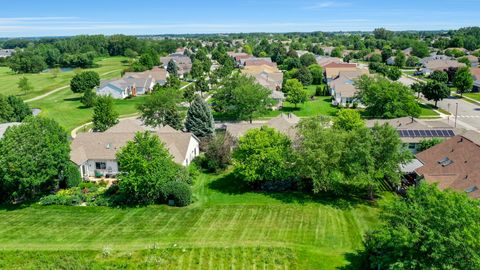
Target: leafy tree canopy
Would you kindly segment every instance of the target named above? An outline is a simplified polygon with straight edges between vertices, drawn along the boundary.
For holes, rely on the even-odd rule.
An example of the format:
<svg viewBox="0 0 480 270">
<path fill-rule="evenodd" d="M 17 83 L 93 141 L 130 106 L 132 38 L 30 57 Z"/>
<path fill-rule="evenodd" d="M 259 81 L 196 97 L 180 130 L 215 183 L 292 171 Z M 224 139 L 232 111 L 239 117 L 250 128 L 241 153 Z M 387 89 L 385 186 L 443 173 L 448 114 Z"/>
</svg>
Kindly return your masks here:
<svg viewBox="0 0 480 270">
<path fill-rule="evenodd" d="M 16 200 L 33 199 L 39 196 L 50 192 L 58 187 L 59 176 L 69 161 L 69 154 L 70 150 L 69 143 L 66 132 L 53 120 L 40 117 L 29 117 L 20 126 L 9 127 L 0 143 L 0 164 L 2 164 L 0 171 L 0 202 Z"/>
<path fill-rule="evenodd" d="M 380 218 L 383 222 L 379 227 L 367 234 L 365 245 L 371 269 L 480 269 L 480 263 L 480 226 L 478 222 L 480 218 L 480 211 L 478 202 L 468 199 L 465 195 L 448 190 L 441 192 L 437 187 L 423 183 L 419 187 L 409 189 L 405 197 L 396 197 L 382 204 Z"/>
</svg>

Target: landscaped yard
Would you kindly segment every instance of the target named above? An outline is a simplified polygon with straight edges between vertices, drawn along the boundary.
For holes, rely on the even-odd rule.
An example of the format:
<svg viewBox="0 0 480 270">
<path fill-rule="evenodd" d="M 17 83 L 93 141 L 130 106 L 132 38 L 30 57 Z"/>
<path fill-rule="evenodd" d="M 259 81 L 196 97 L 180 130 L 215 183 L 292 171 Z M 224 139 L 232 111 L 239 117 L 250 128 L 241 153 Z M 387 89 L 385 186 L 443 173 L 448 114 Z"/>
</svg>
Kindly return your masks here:
<svg viewBox="0 0 480 270">
<path fill-rule="evenodd" d="M 249 192 L 229 177 L 223 176 L 201 175 L 194 186 L 195 203 L 185 208 L 176 208 L 165 206 L 130 208 L 35 206 L 0 209 L 0 269 L 45 269 L 66 267 L 72 269 L 99 269 L 109 267 L 131 269 L 309 269 L 333 269 L 346 263 L 345 255 L 362 248 L 362 237 L 365 231 L 377 223 L 376 208 L 365 204 L 337 199 L 322 200 L 295 193 L 283 194 L 266 194 Z"/>
<path fill-rule="evenodd" d="M 43 94 L 47 92 L 66 85 L 69 85 L 71 78 L 75 75 L 75 71 L 61 72 L 55 79 L 52 74 L 48 72 L 36 74 L 18 74 L 14 73 L 7 67 L 0 67 L 0 94 L 7 95 L 17 95 L 26 100 Z M 126 66 L 121 62 L 129 58 L 123 57 L 109 57 L 100 59 L 95 62 L 100 66 L 98 68 L 90 69 L 88 70 L 93 70 L 101 74 L 105 74 L 111 77 L 120 77 L 120 73 Z M 34 89 L 25 95 L 18 88 L 17 84 L 20 78 L 27 77 L 32 85 Z"/>
</svg>

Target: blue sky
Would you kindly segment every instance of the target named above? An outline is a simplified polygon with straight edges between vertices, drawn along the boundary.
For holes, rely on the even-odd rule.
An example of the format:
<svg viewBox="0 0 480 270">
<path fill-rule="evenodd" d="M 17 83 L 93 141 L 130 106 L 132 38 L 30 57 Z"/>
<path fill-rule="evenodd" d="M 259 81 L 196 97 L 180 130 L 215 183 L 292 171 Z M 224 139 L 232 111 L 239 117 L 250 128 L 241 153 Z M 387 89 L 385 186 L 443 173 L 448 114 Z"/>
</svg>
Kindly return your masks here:
<svg viewBox="0 0 480 270">
<path fill-rule="evenodd" d="M 73 35 L 82 34 L 159 34 L 250 32 L 335 31 L 372 30 L 377 27 L 385 27 L 392 30 L 430 30 L 455 29 L 465 26 L 480 26 L 480 0 L 405 0 L 401 1 L 373 0 L 358 1 L 346 0 L 317 1 L 313 0 L 215 0 L 211 1 L 189 0 L 178 1 L 150 0 L 30 0 L 0 0 L 0 37 Z"/>
</svg>

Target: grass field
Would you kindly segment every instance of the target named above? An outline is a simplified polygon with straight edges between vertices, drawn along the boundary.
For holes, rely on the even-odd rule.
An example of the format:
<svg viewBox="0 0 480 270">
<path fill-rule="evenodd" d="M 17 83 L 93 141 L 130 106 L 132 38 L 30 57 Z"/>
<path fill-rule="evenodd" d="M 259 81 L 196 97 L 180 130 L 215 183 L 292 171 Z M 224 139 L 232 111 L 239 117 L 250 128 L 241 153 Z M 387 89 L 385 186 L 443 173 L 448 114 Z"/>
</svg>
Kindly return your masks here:
<svg viewBox="0 0 480 270">
<path fill-rule="evenodd" d="M 479 102 L 480 102 L 480 93 L 464 93 L 463 95 L 470 98 L 475 100 Z"/>
<path fill-rule="evenodd" d="M 195 203 L 185 208 L 174 208 L 166 206 L 156 206 L 126 209 L 98 207 L 25 206 L 16 209 L 2 208 L 0 212 L 0 269 L 102 269 L 106 268 L 139 269 L 334 269 L 346 264 L 345 255 L 362 248 L 362 234 L 377 223 L 375 208 L 365 204 L 341 200 L 322 200 L 295 193 L 283 194 L 266 194 L 249 192 L 241 184 L 233 183 L 231 177 L 201 175 L 194 186 Z"/>
<path fill-rule="evenodd" d="M 41 116 L 47 117 L 55 119 L 58 123 L 68 131 L 92 120 L 93 108 L 85 108 L 80 101 L 82 94 L 73 93 L 69 88 L 48 96 L 43 99 L 29 103 L 32 108 L 40 108 L 42 111 Z M 129 99 L 121 100 L 114 100 L 114 109 L 121 115 L 131 114 L 137 111 L 136 106 L 141 103 L 142 103 L 146 96 L 140 96 Z"/>
<path fill-rule="evenodd" d="M 30 102 L 29 105 L 33 108 L 37 108 L 42 109 L 41 116 L 47 117 L 55 119 L 58 123 L 68 131 L 87 122 L 91 121 L 93 108 L 84 108 L 80 101 L 82 94 L 74 93 L 68 88 L 54 93 L 42 99 Z M 127 58 L 121 57 L 111 57 L 100 60 L 96 63 L 102 66 L 94 70 L 102 74 L 101 79 L 109 79 L 121 77 L 121 72 L 126 66 L 121 62 Z M 144 100 L 143 96 L 130 99 L 122 100 L 115 100 L 115 108 L 120 115 L 132 114 L 136 112 L 136 106 Z M 52 80 L 51 76 L 46 78 L 44 74 L 39 74 L 39 76 L 35 77 L 36 81 L 31 80 L 33 85 L 44 83 L 47 81 Z M 65 75 L 69 79 L 62 83 L 52 87 L 47 87 L 49 90 L 69 84 L 70 77 L 73 76 L 73 72 L 66 72 Z M 37 96 L 42 92 L 37 92 Z"/>
<path fill-rule="evenodd" d="M 420 117 L 437 117 L 440 115 L 433 110 L 433 105 L 427 104 L 428 105 L 423 104 L 419 104 L 420 106 L 421 111 L 420 113 Z"/>
<path fill-rule="evenodd" d="M 69 84 L 71 79 L 75 75 L 75 71 L 61 72 L 55 79 L 51 73 L 27 74 L 18 74 L 14 73 L 7 67 L 0 67 L 0 94 L 7 95 L 17 95 L 26 100 L 27 99 L 38 96 L 55 89 Z M 122 63 L 122 61 L 128 59 L 124 57 L 109 57 L 100 59 L 95 62 L 100 66 L 98 68 L 88 69 L 89 70 L 93 70 L 101 74 L 112 72 L 116 74 L 114 76 L 119 77 L 121 72 L 125 67 Z M 20 78 L 27 77 L 32 85 L 34 89 L 25 95 L 25 94 L 19 90 L 17 84 Z"/>
</svg>

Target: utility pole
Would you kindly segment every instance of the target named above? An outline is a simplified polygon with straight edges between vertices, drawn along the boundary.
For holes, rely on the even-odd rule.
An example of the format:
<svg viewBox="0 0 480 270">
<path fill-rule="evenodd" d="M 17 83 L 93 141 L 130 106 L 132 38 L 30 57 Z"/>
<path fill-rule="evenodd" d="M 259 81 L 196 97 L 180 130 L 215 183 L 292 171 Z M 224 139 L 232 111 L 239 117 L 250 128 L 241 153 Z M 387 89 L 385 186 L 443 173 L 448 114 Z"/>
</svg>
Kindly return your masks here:
<svg viewBox="0 0 480 270">
<path fill-rule="evenodd" d="M 458 109 L 458 103 L 456 103 L 456 107 L 455 118 L 455 123 L 454 127 L 456 128 L 457 127 L 457 123 Z"/>
<path fill-rule="evenodd" d="M 447 116 L 447 121 L 449 125 L 450 113 L 451 115 L 450 108 L 450 103 L 448 103 L 447 107 L 448 105 L 448 110 L 447 110 L 449 114 Z"/>
</svg>

